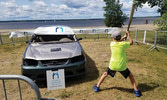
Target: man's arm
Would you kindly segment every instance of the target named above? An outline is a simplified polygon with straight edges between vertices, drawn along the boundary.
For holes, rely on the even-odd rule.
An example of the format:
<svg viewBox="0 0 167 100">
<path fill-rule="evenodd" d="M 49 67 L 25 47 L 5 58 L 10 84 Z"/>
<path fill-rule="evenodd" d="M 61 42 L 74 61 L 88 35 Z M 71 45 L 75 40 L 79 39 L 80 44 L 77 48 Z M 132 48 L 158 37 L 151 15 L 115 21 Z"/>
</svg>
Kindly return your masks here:
<svg viewBox="0 0 167 100">
<path fill-rule="evenodd" d="M 120 41 L 124 41 L 127 37 L 126 33 L 120 40 Z"/>
</svg>

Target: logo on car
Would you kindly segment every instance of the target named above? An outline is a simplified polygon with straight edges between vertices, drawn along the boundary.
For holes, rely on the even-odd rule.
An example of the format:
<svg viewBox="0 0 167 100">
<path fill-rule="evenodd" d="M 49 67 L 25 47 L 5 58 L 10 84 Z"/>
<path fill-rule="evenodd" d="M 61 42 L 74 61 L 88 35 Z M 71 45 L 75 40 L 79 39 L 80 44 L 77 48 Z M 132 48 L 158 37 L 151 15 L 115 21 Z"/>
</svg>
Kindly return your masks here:
<svg viewBox="0 0 167 100">
<path fill-rule="evenodd" d="M 61 27 L 57 27 L 56 30 L 56 32 L 63 32 L 63 28 Z"/>
</svg>

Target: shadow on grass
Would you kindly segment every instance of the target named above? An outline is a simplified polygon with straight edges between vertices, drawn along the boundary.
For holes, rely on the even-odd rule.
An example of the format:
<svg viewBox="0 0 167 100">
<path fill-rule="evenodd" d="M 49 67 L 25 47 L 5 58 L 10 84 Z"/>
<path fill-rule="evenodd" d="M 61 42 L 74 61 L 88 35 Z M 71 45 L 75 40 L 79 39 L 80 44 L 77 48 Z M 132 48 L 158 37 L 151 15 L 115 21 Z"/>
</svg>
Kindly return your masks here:
<svg viewBox="0 0 167 100">
<path fill-rule="evenodd" d="M 139 84 L 138 86 L 142 92 L 145 92 L 153 90 L 161 85 L 158 84 L 156 83 L 147 83 L 149 84 L 145 83 L 141 83 L 143 84 Z"/>
<path fill-rule="evenodd" d="M 147 84 L 148 83 L 141 83 L 143 84 L 139 84 L 138 87 L 141 91 L 141 92 L 145 92 L 154 90 L 155 88 L 159 87 L 159 84 L 155 83 L 151 83 Z M 133 93 L 134 89 L 132 87 L 131 89 L 122 87 L 110 87 L 112 88 L 100 89 L 100 91 L 108 90 L 115 89 L 126 92 Z"/>
<path fill-rule="evenodd" d="M 109 90 L 111 90 L 115 89 L 126 92 L 133 93 L 133 89 L 126 88 L 122 87 L 110 87 L 112 88 L 100 89 L 100 91 Z"/>
<path fill-rule="evenodd" d="M 91 57 L 88 56 L 90 55 L 85 54 L 86 58 L 85 71 L 85 75 L 71 78 L 67 78 L 65 79 L 65 83 L 66 87 L 72 86 L 73 85 L 82 83 L 90 81 L 97 79 L 99 75 L 99 71 L 98 71 L 94 61 L 93 61 Z M 38 87 L 42 88 L 46 88 L 47 86 L 47 85 L 46 81 L 38 81 L 35 83 L 39 86 Z"/>
<path fill-rule="evenodd" d="M 94 61 L 92 59 L 89 55 L 85 54 L 86 58 L 86 62 L 85 67 L 86 71 L 84 76 L 80 76 L 72 78 L 70 78 L 66 79 L 66 85 L 67 87 L 70 86 L 77 84 L 78 84 L 90 81 L 97 79 L 99 75 L 99 71 L 98 71 Z"/>
</svg>

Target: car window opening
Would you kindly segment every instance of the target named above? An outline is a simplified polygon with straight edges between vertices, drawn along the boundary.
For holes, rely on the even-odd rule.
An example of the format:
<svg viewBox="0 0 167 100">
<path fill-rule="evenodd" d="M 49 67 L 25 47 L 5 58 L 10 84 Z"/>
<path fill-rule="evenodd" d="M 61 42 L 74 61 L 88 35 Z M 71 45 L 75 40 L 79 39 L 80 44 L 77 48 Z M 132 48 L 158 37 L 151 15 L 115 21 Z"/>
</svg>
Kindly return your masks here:
<svg viewBox="0 0 167 100">
<path fill-rule="evenodd" d="M 36 35 L 35 38 L 33 38 L 32 42 L 70 42 L 75 41 L 73 35 Z"/>
</svg>

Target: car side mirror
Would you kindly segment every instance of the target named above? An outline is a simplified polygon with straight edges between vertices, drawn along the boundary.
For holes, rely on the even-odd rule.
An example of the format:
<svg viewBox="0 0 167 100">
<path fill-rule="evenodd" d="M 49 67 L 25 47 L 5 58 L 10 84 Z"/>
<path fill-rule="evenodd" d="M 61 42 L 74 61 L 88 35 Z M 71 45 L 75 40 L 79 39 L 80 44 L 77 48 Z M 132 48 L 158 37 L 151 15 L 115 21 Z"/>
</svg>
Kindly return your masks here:
<svg viewBox="0 0 167 100">
<path fill-rule="evenodd" d="M 76 39 L 79 41 L 83 39 L 81 38 Z"/>
<path fill-rule="evenodd" d="M 27 45 L 29 42 L 30 41 L 26 41 Z"/>
</svg>

